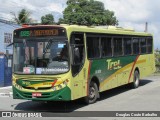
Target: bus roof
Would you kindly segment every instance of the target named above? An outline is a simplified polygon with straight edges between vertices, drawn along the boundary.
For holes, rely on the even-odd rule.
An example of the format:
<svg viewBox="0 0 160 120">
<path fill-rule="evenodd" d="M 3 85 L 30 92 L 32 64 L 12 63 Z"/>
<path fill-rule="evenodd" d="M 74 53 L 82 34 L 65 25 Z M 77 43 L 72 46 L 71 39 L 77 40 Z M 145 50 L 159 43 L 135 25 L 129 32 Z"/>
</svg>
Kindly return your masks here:
<svg viewBox="0 0 160 120">
<path fill-rule="evenodd" d="M 87 26 L 71 25 L 62 25 L 63 27 L 70 31 L 81 32 L 97 33 L 101 33 L 104 34 L 102 33 L 106 34 L 104 33 L 111 34 L 115 34 L 124 35 L 128 35 L 143 36 L 152 36 L 152 34 L 145 32 L 137 32 L 133 29 L 127 28 L 129 29 L 120 27 L 112 26 Z"/>
<path fill-rule="evenodd" d="M 36 27 L 40 28 L 49 27 L 47 28 L 53 27 L 57 27 L 57 28 L 59 27 L 64 28 L 68 31 L 73 32 L 81 32 L 94 33 L 111 34 L 126 35 L 144 36 L 152 36 L 152 34 L 145 32 L 137 32 L 133 29 L 128 28 L 130 29 L 120 27 L 112 26 L 88 26 L 74 25 L 63 24 L 59 25 L 38 25 L 28 26 L 30 25 L 17 29 L 17 30 L 25 28 L 38 28 Z"/>
</svg>

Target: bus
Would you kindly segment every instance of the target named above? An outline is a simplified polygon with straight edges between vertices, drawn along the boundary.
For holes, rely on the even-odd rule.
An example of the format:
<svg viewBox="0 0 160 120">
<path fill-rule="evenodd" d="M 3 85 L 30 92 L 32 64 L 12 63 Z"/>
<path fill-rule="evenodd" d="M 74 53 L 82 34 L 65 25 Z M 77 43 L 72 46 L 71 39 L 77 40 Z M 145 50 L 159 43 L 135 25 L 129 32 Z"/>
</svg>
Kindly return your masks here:
<svg viewBox="0 0 160 120">
<path fill-rule="evenodd" d="M 13 43 L 13 77 L 12 81 L 13 95 L 13 99 L 22 99 L 36 101 L 43 101 L 47 102 L 54 101 L 69 101 L 83 98 L 84 102 L 88 104 L 95 103 L 100 96 L 100 92 L 104 91 L 128 84 L 133 88 L 138 88 L 141 79 L 151 74 L 155 71 L 155 63 L 153 43 L 153 37 L 150 33 L 142 32 L 136 32 L 135 30 L 112 26 L 104 27 L 89 26 L 69 25 L 36 25 L 34 26 L 27 26 L 14 30 Z"/>
</svg>

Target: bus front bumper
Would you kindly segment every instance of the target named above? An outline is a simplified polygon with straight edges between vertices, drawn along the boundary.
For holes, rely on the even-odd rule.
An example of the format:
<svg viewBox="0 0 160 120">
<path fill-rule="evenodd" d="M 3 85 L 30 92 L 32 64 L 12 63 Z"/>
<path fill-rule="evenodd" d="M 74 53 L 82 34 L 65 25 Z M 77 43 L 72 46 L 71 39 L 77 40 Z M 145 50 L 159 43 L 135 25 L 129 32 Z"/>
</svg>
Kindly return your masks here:
<svg viewBox="0 0 160 120">
<path fill-rule="evenodd" d="M 23 99 L 37 101 L 70 101 L 71 99 L 71 91 L 69 87 L 67 87 L 67 86 L 62 89 L 55 91 L 47 92 L 43 91 L 45 92 L 40 92 L 41 94 L 41 96 L 37 97 L 33 97 L 32 94 L 34 92 L 27 92 L 27 89 L 25 92 L 20 90 L 13 86 L 12 85 L 13 93 L 13 99 Z"/>
</svg>

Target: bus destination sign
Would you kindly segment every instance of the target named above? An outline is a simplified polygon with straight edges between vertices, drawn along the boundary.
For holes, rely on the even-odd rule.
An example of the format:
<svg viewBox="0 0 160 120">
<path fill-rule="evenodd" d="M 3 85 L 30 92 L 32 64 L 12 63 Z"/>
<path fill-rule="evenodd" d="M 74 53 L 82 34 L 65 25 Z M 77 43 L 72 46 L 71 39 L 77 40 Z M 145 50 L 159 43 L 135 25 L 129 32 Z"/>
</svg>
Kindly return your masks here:
<svg viewBox="0 0 160 120">
<path fill-rule="evenodd" d="M 19 38 L 34 37 L 43 37 L 58 36 L 65 36 L 65 30 L 63 29 L 57 29 L 51 28 L 53 29 L 21 29 L 14 31 L 14 36 L 15 38 Z"/>
</svg>

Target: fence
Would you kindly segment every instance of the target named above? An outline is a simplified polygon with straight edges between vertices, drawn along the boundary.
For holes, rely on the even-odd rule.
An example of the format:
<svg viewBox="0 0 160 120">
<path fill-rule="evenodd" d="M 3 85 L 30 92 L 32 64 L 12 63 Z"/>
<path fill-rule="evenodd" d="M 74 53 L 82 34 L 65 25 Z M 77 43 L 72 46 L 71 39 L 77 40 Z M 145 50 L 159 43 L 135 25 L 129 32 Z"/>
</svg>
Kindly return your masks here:
<svg viewBox="0 0 160 120">
<path fill-rule="evenodd" d="M 1 56 L 0 54 L 0 87 L 9 86 L 11 85 L 12 81 L 12 60 L 13 56 L 11 55 L 10 54 L 8 58 L 7 59 L 6 55 L 2 54 Z"/>
</svg>

